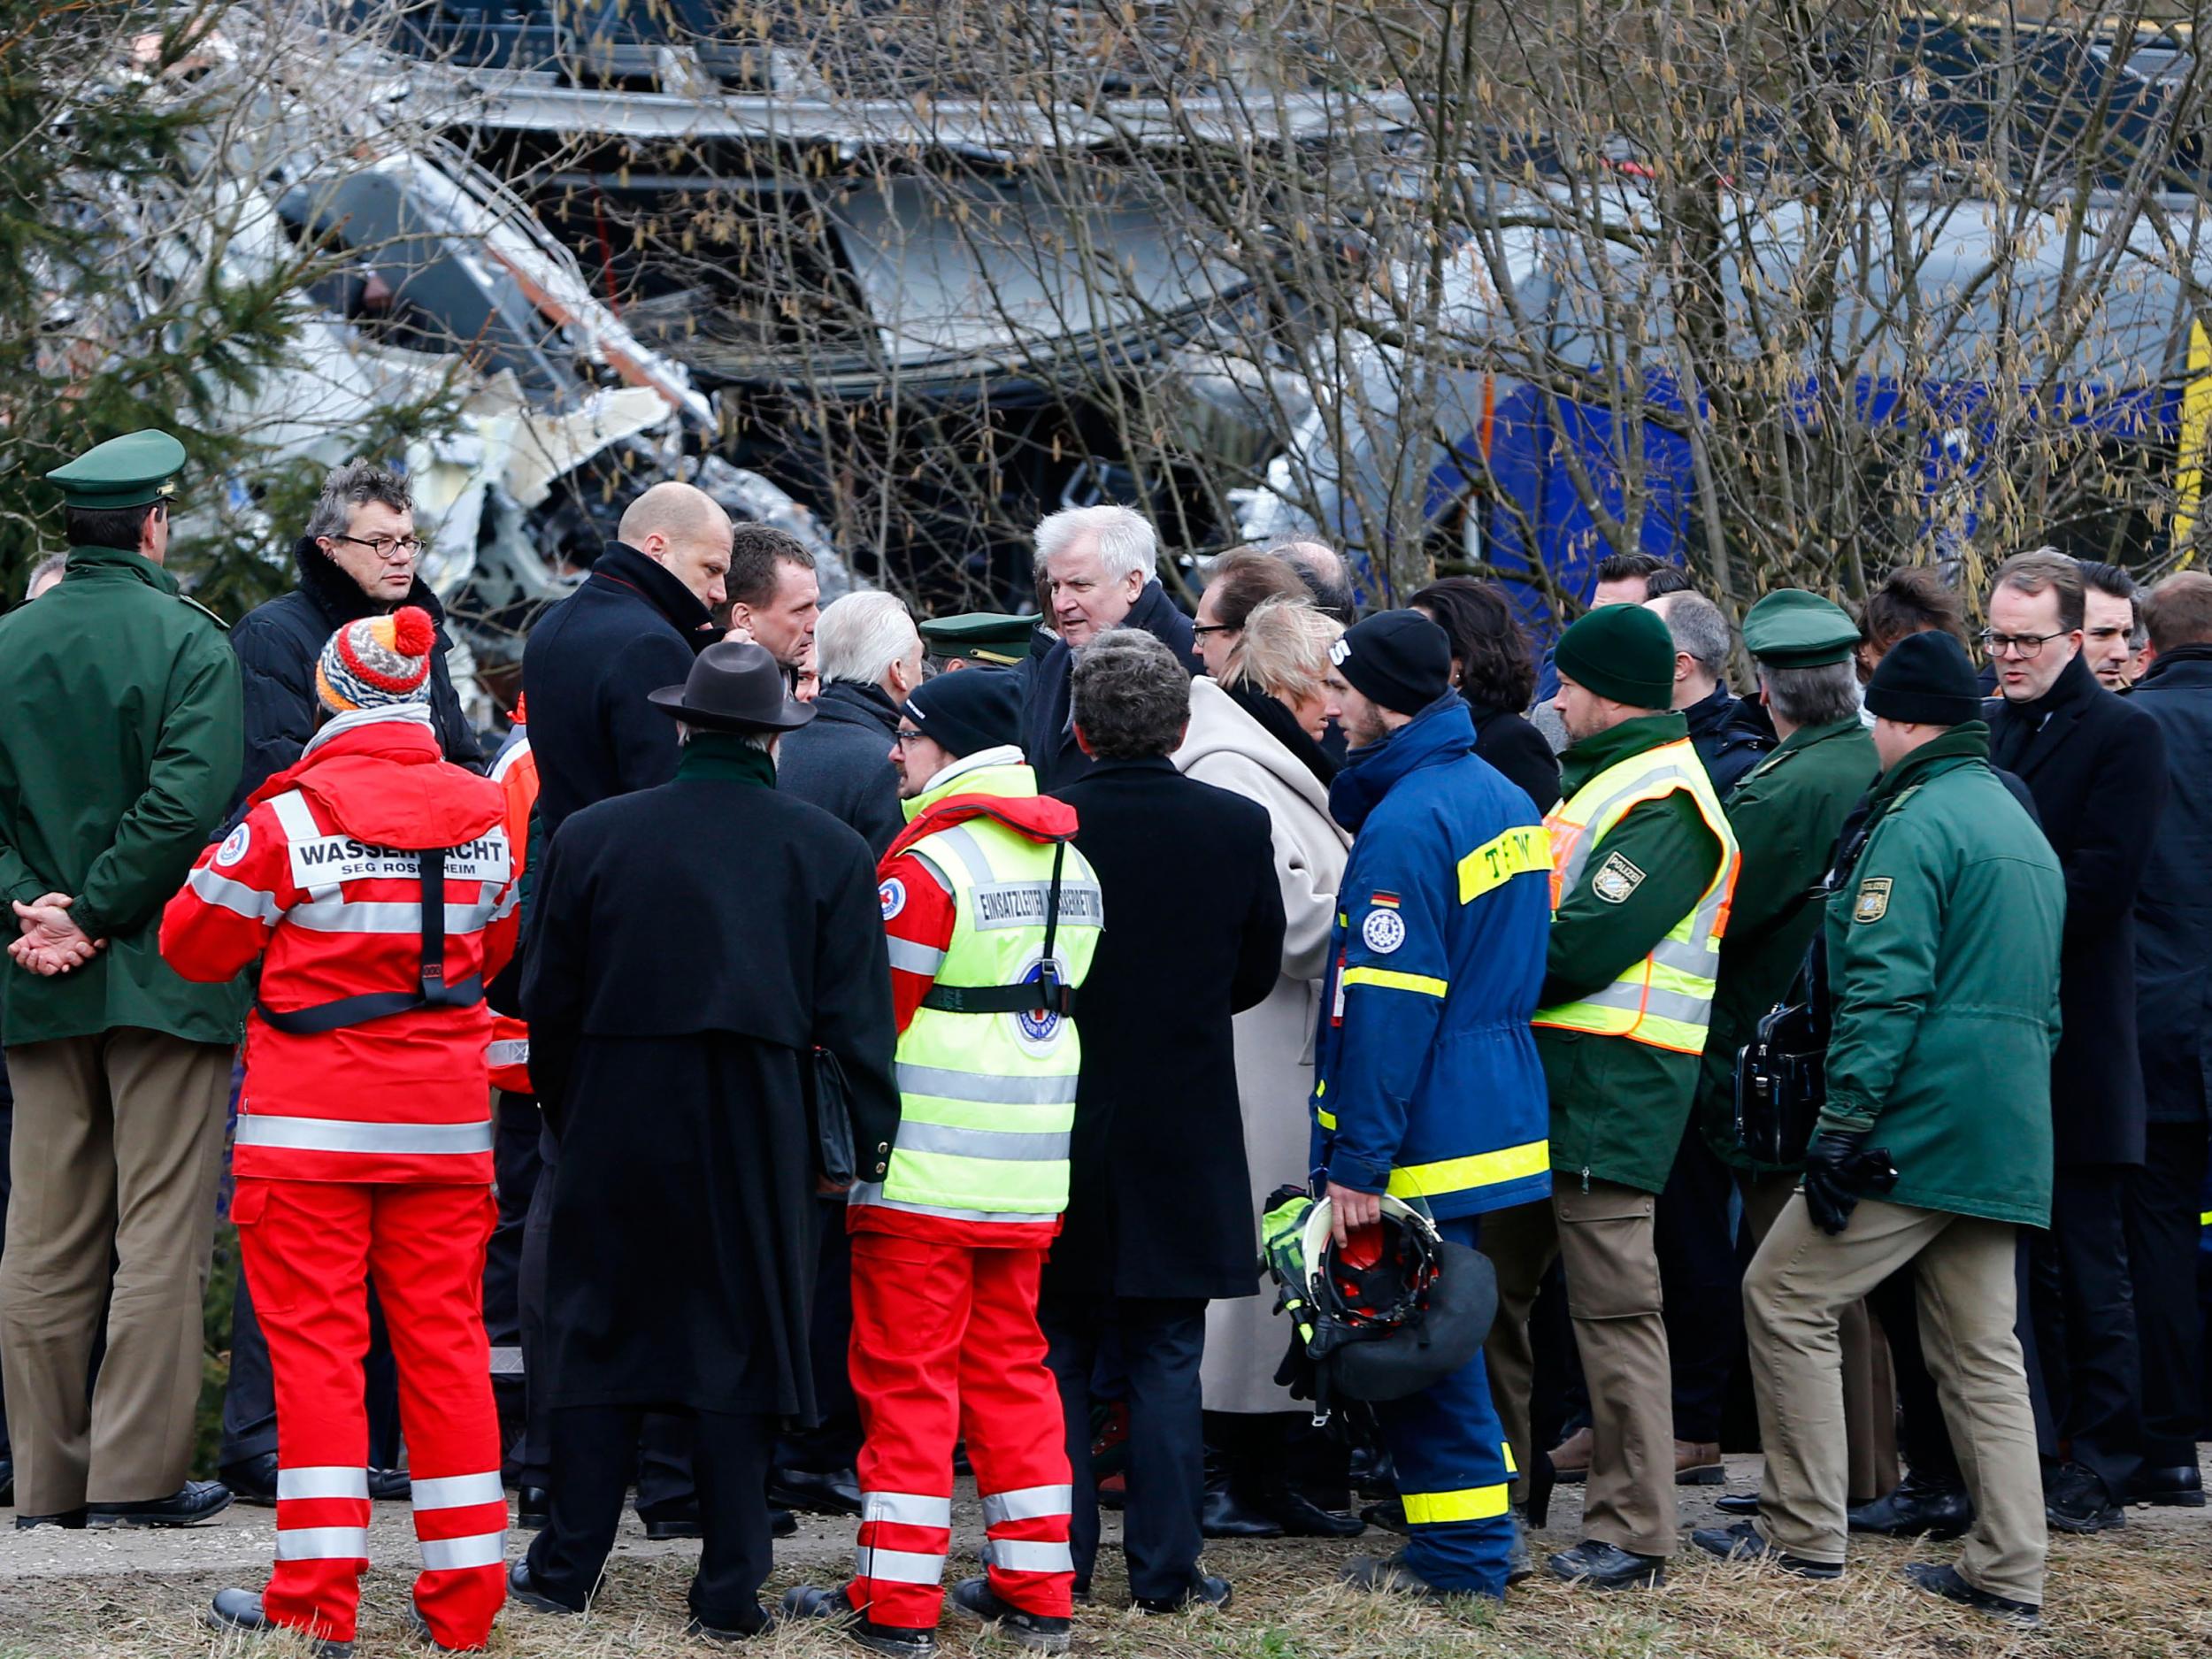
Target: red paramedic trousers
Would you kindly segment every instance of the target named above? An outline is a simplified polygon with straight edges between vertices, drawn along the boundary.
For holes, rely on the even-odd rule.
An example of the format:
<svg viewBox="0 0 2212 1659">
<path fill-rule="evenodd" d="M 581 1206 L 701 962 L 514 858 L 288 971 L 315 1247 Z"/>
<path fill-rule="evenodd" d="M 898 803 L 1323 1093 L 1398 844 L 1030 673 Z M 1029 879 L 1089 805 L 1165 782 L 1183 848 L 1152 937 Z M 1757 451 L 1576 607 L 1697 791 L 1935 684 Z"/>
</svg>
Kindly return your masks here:
<svg viewBox="0 0 2212 1659">
<path fill-rule="evenodd" d="M 864 1503 L 849 1599 L 872 1623 L 902 1628 L 930 1628 L 938 1624 L 950 1529 L 954 1445 L 964 1437 L 984 1506 L 988 1540 L 984 1556 L 990 1587 L 1007 1603 L 1039 1616 L 1067 1617 L 1071 1610 L 1072 1564 L 1069 1548 L 1071 1486 L 1062 1409 L 1035 1314 L 1044 1249 L 1040 1246 L 999 1248 L 942 1243 L 887 1232 L 861 1229 L 852 1234 L 854 1317 L 849 1367 L 866 1438 L 856 1468 Z"/>
<path fill-rule="evenodd" d="M 353 1640 L 370 1517 L 363 1363 L 370 1336 L 365 1287 L 374 1278 L 397 1364 L 402 1427 L 410 1455 L 415 1525 L 423 1564 L 413 1598 L 439 1644 L 456 1650 L 483 1647 L 504 1597 L 505 1499 L 500 1479 L 501 1445 L 481 1315 L 482 1264 L 495 1213 L 485 1184 L 346 1183 L 242 1178 L 234 1202 L 243 1264 L 270 1351 L 278 1415 L 277 1560 L 262 1599 L 270 1620 L 330 1640 Z"/>
</svg>

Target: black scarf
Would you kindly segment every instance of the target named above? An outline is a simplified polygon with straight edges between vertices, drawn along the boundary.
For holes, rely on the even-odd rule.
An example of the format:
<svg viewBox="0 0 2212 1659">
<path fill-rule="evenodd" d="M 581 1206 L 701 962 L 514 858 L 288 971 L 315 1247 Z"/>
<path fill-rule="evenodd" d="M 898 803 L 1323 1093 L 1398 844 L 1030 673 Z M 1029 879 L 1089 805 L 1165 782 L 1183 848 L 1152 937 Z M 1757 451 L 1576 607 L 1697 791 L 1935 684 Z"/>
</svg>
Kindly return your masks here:
<svg viewBox="0 0 2212 1659">
<path fill-rule="evenodd" d="M 1993 721 L 1990 759 L 2000 769 L 2016 772 L 2051 713 L 2093 695 L 2101 687 L 2081 654 L 2078 652 L 2058 676 L 2048 691 L 2037 699 L 2023 702 L 2004 702 L 2000 718 Z"/>
<path fill-rule="evenodd" d="M 1223 687 L 1228 695 L 1301 762 L 1326 790 L 1340 769 L 1321 747 L 1298 723 L 1289 708 L 1275 697 L 1240 683 Z"/>
<path fill-rule="evenodd" d="M 311 538 L 302 537 L 293 547 L 301 588 L 329 621 L 332 631 L 364 618 L 386 614 L 409 604 L 421 608 L 428 613 L 434 627 L 442 634 L 444 619 L 442 605 L 418 572 L 405 598 L 392 603 L 372 597 Z"/>
</svg>

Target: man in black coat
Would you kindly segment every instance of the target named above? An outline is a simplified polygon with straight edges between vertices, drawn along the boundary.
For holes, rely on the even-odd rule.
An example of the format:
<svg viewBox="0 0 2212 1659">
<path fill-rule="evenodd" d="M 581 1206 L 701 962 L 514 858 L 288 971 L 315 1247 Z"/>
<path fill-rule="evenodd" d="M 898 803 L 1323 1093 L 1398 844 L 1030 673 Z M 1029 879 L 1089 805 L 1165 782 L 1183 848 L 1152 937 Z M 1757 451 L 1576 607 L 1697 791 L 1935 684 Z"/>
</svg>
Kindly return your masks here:
<svg viewBox="0 0 2212 1659">
<path fill-rule="evenodd" d="M 267 779 L 296 764 L 317 726 L 316 664 L 331 635 L 349 622 L 411 604 L 427 612 L 436 631 L 428 695 L 433 724 L 446 759 L 474 769 L 485 756 L 451 684 L 447 654 L 450 647 L 440 602 L 415 571 L 419 554 L 408 484 L 390 470 L 358 458 L 330 471 L 294 555 L 299 580 L 294 590 L 254 609 L 230 631 L 229 640 L 241 665 L 245 741 L 243 763 L 229 819 L 218 832 L 219 840 L 244 815 L 245 803 Z M 243 1275 L 237 1280 L 219 1462 L 223 1480 L 247 1502 L 274 1503 L 278 1492 L 276 1404 L 268 1351 Z M 396 1370 L 380 1317 L 375 1317 L 368 1371 L 373 1433 L 372 1490 L 380 1499 L 405 1495 L 404 1478 L 386 1467 L 399 1458 Z"/>
<path fill-rule="evenodd" d="M 775 740 L 810 718 L 764 647 L 728 641 L 703 651 L 684 683 L 656 692 L 649 707 L 686 736 L 673 782 L 582 809 L 555 835 L 540 872 L 522 978 L 522 1009 L 533 1029 L 532 1074 L 562 1155 L 545 1178 L 551 1187 L 549 1403 L 554 1471 L 549 1522 L 510 1577 L 517 1598 L 544 1611 L 582 1611 L 605 1564 L 632 1472 L 631 1451 L 648 1409 L 683 1414 L 694 1422 L 703 1549 L 689 1601 L 696 1631 L 722 1639 L 758 1632 L 767 1623 L 756 1594 L 772 1563 L 764 1486 L 778 1417 L 813 1417 L 818 1396 L 808 1348 L 819 1216 L 818 1055 L 841 1068 L 858 1146 L 895 1139 L 895 1021 L 872 857 L 849 828 L 776 789 Z M 733 880 L 723 849 L 742 849 L 747 878 Z"/>
<path fill-rule="evenodd" d="M 1647 607 L 1665 619 L 1676 650 L 1676 680 L 1672 708 L 1685 716 L 1689 736 L 1716 789 L 1723 797 L 1777 744 L 1775 736 L 1759 705 L 1731 693 L 1723 680 L 1732 643 L 1726 618 L 1710 601 L 1693 591 L 1677 589 L 1647 601 Z"/>
<path fill-rule="evenodd" d="M 712 498 L 687 483 L 665 482 L 649 488 L 624 512 L 618 533 L 578 590 L 547 613 L 532 631 L 524 653 L 524 682 L 531 743 L 540 780 L 534 845 L 547 845 L 571 814 L 597 802 L 667 783 L 674 775 L 680 751 L 674 726 L 651 708 L 649 693 L 685 678 L 697 655 L 718 638 L 710 611 L 723 601 L 733 532 L 727 515 Z M 549 1448 L 542 1390 L 531 1381 L 547 1366 L 545 1308 L 563 1286 L 548 1284 L 547 1251 L 557 1141 L 549 1133 L 540 1140 L 544 1165 L 526 1222 L 519 1279 L 519 1313 L 529 1421 L 513 1455 L 522 1525 L 535 1525 L 545 1513 Z M 686 1425 L 657 1415 L 647 1420 L 637 1505 L 649 1538 L 696 1535 Z M 505 1010 L 518 968 L 491 987 L 491 1001 Z"/>
<path fill-rule="evenodd" d="M 899 703 L 924 678 L 924 645 L 904 603 L 887 592 L 870 591 L 849 594 L 821 611 L 814 638 L 822 688 L 814 703 L 818 718 L 784 741 L 780 751 L 780 787 L 832 813 L 859 833 L 879 858 L 904 826 L 897 772 L 888 757 L 897 726 Z"/>
<path fill-rule="evenodd" d="M 1077 656 L 1105 630 L 1127 627 L 1161 640 L 1187 674 L 1196 671 L 1192 620 L 1175 606 L 1156 578 L 1158 547 L 1156 532 L 1145 518 L 1125 506 L 1101 505 L 1056 511 L 1040 522 L 1034 534 L 1035 556 L 1059 639 L 1043 657 L 1035 659 L 1025 684 L 1024 749 L 1042 793 L 1051 794 L 1089 772 L 1093 762 L 1074 740 L 1071 717 L 1071 672 Z"/>
<path fill-rule="evenodd" d="M 2098 685 L 2083 657 L 2085 600 L 2076 561 L 2045 549 L 2013 557 L 1996 571 L 1985 635 L 2001 694 L 1991 710 L 1993 764 L 2017 774 L 2032 794 L 2043 831 L 2061 860 L 2067 886 L 2061 989 L 2063 1030 L 2052 1067 L 2055 1172 L 2049 1232 L 2034 1244 L 2032 1302 L 2038 1352 L 2054 1435 L 2071 1443 L 2071 1462 L 2056 1463 L 2056 1446 L 2046 1447 L 2047 1511 L 2051 1525 L 2077 1532 L 2117 1526 L 2140 1458 L 2139 1372 L 2124 1218 L 2127 1194 L 2145 1156 L 2145 1101 L 2137 1031 L 2134 905 L 2169 791 L 2165 744 L 2157 719 Z"/>
<path fill-rule="evenodd" d="M 2155 721 L 2164 738 L 2171 793 L 2151 847 L 2136 908 L 2137 1012 L 2147 1110 L 2145 1163 L 2133 1175 L 2125 1217 L 2140 1350 L 2144 1459 L 2128 1494 L 2134 1502 L 2194 1507 L 2204 1500 L 2195 1445 L 2204 1413 L 2200 1317 L 2198 1294 L 2200 1217 L 2208 1155 L 2208 1098 L 2212 1096 L 2212 893 L 2205 883 L 2212 864 L 2212 575 L 2189 571 L 2169 577 L 2149 592 L 2144 608 L 2151 640 L 2152 663 L 2126 701 Z"/>
<path fill-rule="evenodd" d="M 733 528 L 722 507 L 690 485 L 667 481 L 647 489 L 625 512 L 618 532 L 577 591 L 549 611 L 532 630 L 524 655 L 523 680 L 541 784 L 538 812 L 549 839 L 571 813 L 595 802 L 666 782 L 674 773 L 678 749 L 672 731 L 644 701 L 649 690 L 683 679 L 696 654 L 718 637 L 710 612 L 723 603 Z"/>
<path fill-rule="evenodd" d="M 451 646 L 441 603 L 415 571 L 422 546 L 416 537 L 411 495 L 405 480 L 384 467 L 357 458 L 331 471 L 294 554 L 299 580 L 294 590 L 254 609 L 232 628 L 229 640 L 241 665 L 244 701 L 245 757 L 234 802 L 241 804 L 268 778 L 296 763 L 314 730 L 318 706 L 314 685 L 315 663 L 334 633 L 349 622 L 411 605 L 426 611 L 438 632 L 428 695 L 433 719 L 446 760 L 474 768 L 484 760 L 482 747 L 452 687 L 447 655 Z"/>
<path fill-rule="evenodd" d="M 1102 1335 L 1117 1333 L 1128 1391 L 1131 1457 L 1124 1532 L 1133 1598 L 1148 1612 L 1228 1600 L 1227 1583 L 1198 1573 L 1204 1476 L 1200 1378 L 1207 1301 L 1257 1294 L 1259 1271 L 1233 1049 L 1232 1016 L 1264 1000 L 1279 976 L 1285 922 L 1266 810 L 1247 799 L 1180 775 L 1169 759 L 1188 724 L 1188 675 L 1168 647 L 1136 630 L 1112 630 L 1089 642 L 1072 678 L 1076 733 L 1094 769 L 1058 795 L 1079 816 L 1076 843 L 1100 879 L 1107 924 L 1079 1001 L 1087 1038 L 1078 1094 L 1069 1207 L 1043 1278 L 1040 1314 L 1064 1405 L 1074 1484 L 1071 1541 L 1079 1594 L 1090 1583 L 1099 1537 L 1089 1461 L 1090 1378 Z M 1164 860 L 1205 874 L 1180 888 L 1162 882 Z"/>
</svg>

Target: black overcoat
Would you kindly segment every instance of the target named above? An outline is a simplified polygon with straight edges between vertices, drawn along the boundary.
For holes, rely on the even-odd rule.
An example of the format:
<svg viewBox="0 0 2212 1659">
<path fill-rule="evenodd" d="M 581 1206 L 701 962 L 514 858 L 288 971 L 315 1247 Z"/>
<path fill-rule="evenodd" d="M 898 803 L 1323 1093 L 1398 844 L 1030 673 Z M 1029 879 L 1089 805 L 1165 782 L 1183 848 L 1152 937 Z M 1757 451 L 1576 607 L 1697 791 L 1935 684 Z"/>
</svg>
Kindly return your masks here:
<svg viewBox="0 0 2212 1659">
<path fill-rule="evenodd" d="M 1278 981 L 1285 924 L 1267 811 L 1255 802 L 1183 776 L 1166 760 L 1099 762 L 1087 778 L 1058 793 L 1079 817 L 1075 843 L 1098 873 L 1106 923 L 1076 1006 L 1082 1048 L 1069 1210 L 1046 1269 L 1047 1294 L 1064 1297 L 1232 1298 L 1256 1294 L 1259 1271 L 1233 1053 L 1232 1016 L 1264 1000 Z"/>
<path fill-rule="evenodd" d="M 371 598 L 310 539 L 301 538 L 293 549 L 299 581 L 295 589 L 253 609 L 231 629 L 228 639 L 241 667 L 245 740 L 242 768 L 233 801 L 232 821 L 243 817 L 243 803 L 268 778 L 296 763 L 316 727 L 318 703 L 314 680 L 317 661 L 333 634 L 348 623 L 399 608 Z M 419 576 L 403 603 L 426 611 L 436 632 L 436 649 L 431 660 L 428 699 L 435 731 L 446 760 L 480 770 L 484 751 L 451 684 L 447 656 L 451 645 L 441 602 Z"/>
<path fill-rule="evenodd" d="M 899 715 L 888 695 L 875 686 L 841 680 L 824 685 L 815 703 L 816 718 L 784 737 L 779 749 L 779 787 L 829 812 L 860 833 L 879 860 L 904 826 L 897 771 L 889 758 Z"/>
<path fill-rule="evenodd" d="M 1470 710 L 1476 727 L 1475 753 L 1528 795 L 1540 815 L 1548 814 L 1561 799 L 1559 760 L 1540 732 L 1528 720 L 1517 713 L 1470 703 Z"/>
<path fill-rule="evenodd" d="M 543 867 L 522 976 L 522 1005 L 533 1032 L 532 1073 L 557 1144 L 548 1265 L 551 1404 L 626 1404 L 812 1417 L 817 1395 L 807 1348 L 819 1225 L 810 1086 L 817 1045 L 838 1057 L 851 1091 L 863 1161 L 895 1139 L 898 1106 L 892 1069 L 895 1033 L 872 857 L 856 835 L 825 813 L 755 781 L 687 778 L 582 810 L 554 838 Z"/>
<path fill-rule="evenodd" d="M 2039 822 L 2065 872 L 2066 906 L 2061 969 L 2062 1035 L 2053 1064 L 2055 1155 L 2058 1164 L 2140 1164 L 2144 1155 L 2145 1098 L 2138 1048 L 2133 909 L 2169 789 L 2164 741 L 2156 719 L 2101 686 L 2078 654 L 2044 698 L 2019 705 L 1999 699 L 1988 705 L 1993 761 L 2018 775 L 2033 796 Z"/>
<path fill-rule="evenodd" d="M 667 782 L 674 775 L 678 749 L 675 725 L 646 701 L 648 692 L 685 681 L 696 653 L 718 638 L 707 607 L 675 575 L 641 553 L 619 541 L 610 543 L 578 590 L 546 613 L 533 628 L 525 649 L 523 676 L 529 735 L 540 780 L 537 812 L 545 835 L 555 833 L 571 813 L 596 802 Z"/>
<path fill-rule="evenodd" d="M 2125 701 L 2156 721 L 2164 738 L 2170 797 L 2153 839 L 2136 907 L 2139 1041 L 2149 1123 L 2204 1123 L 2212 1092 L 2212 645 L 2188 645 L 2158 657 Z"/>
<path fill-rule="evenodd" d="M 1023 726 L 1024 750 L 1036 775 L 1040 792 L 1057 795 L 1061 787 L 1087 774 L 1094 764 L 1075 741 L 1070 724 L 1074 652 L 1064 641 L 1057 641 L 1041 657 L 1034 657 L 1024 681 L 1025 703 Z M 1171 599 L 1157 580 L 1147 583 L 1119 626 L 1141 630 L 1164 642 L 1188 672 L 1197 672 L 1193 622 Z"/>
</svg>

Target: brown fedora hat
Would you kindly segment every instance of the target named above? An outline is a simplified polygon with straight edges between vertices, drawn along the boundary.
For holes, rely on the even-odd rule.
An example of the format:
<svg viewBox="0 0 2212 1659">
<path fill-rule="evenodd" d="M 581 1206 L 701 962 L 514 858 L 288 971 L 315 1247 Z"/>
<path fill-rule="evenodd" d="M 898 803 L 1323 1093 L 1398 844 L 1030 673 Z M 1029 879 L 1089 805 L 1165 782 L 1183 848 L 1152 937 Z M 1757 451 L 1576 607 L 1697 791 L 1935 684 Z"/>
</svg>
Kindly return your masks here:
<svg viewBox="0 0 2212 1659">
<path fill-rule="evenodd" d="M 805 725 L 815 717 L 815 707 L 789 696 L 780 664 L 766 649 L 756 643 L 721 641 L 702 650 L 683 685 L 661 687 L 647 694 L 651 703 L 673 718 L 696 727 L 739 732 L 782 732 Z"/>
</svg>

